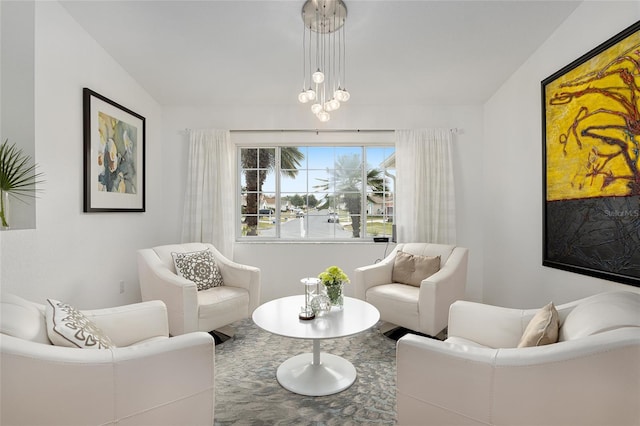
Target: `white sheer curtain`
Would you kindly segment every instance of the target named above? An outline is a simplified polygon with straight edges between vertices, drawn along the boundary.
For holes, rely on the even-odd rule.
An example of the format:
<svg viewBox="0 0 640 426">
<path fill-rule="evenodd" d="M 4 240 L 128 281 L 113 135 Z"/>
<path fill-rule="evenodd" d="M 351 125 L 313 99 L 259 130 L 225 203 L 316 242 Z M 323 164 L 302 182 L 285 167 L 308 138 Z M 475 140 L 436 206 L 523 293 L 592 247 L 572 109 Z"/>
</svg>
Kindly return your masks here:
<svg viewBox="0 0 640 426">
<path fill-rule="evenodd" d="M 190 140 L 186 190 L 184 204 L 182 235 L 182 242 L 204 242 L 213 244 L 221 253 L 232 259 L 233 251 L 234 207 L 234 196 L 236 176 L 236 151 L 234 146 L 230 141 L 230 132 L 223 130 L 189 130 L 189 140 Z"/>
<path fill-rule="evenodd" d="M 415 130 L 396 130 L 396 171 L 397 177 L 396 208 L 397 241 L 402 243 L 415 242 L 426 242 L 446 244 L 456 244 L 456 221 L 455 198 L 452 158 L 452 135 L 450 129 L 419 129 Z"/>
</svg>

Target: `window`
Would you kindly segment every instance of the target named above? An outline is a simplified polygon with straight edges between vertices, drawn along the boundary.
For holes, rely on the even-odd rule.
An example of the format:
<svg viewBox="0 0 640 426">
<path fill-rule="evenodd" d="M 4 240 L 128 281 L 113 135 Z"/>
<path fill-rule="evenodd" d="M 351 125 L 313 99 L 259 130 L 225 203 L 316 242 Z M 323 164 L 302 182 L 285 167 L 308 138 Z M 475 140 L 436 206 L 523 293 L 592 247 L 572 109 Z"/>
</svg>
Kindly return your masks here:
<svg viewBox="0 0 640 426">
<path fill-rule="evenodd" d="M 239 239 L 244 240 L 270 240 L 274 239 L 319 241 L 330 240 L 369 240 L 377 236 L 391 237 L 394 213 L 395 173 L 395 148 L 391 146 L 372 145 L 330 146 L 308 145 L 284 145 L 280 146 L 239 146 L 240 171 L 239 182 Z"/>
</svg>

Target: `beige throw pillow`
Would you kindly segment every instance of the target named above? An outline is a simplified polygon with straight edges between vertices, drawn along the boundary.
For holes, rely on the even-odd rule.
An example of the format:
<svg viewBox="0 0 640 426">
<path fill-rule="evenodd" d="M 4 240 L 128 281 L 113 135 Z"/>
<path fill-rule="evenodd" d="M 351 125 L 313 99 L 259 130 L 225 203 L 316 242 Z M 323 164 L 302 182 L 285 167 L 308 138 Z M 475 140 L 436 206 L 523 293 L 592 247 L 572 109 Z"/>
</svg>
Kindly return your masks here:
<svg viewBox="0 0 640 426">
<path fill-rule="evenodd" d="M 558 312 L 552 302 L 539 310 L 530 321 L 525 330 L 517 348 L 540 346 L 558 342 L 558 335 L 559 325 Z"/>
<path fill-rule="evenodd" d="M 392 275 L 392 281 L 398 283 L 411 285 L 420 287 L 421 281 L 439 271 L 441 258 L 438 256 L 429 256 L 413 255 L 399 250 L 396 254 Z"/>
</svg>

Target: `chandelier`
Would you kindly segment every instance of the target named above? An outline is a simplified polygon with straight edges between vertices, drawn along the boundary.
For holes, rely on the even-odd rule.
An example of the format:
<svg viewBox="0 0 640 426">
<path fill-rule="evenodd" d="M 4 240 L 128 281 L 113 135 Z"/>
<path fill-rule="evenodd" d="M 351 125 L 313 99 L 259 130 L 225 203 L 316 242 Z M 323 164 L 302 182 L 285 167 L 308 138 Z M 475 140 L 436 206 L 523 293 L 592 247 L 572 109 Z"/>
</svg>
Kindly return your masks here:
<svg viewBox="0 0 640 426">
<path fill-rule="evenodd" d="M 298 100 L 304 104 L 311 102 L 311 110 L 322 123 L 330 120 L 330 112 L 337 110 L 341 104 L 349 100 L 350 95 L 345 86 L 345 24 L 347 13 L 346 6 L 342 0 L 307 0 L 302 9 L 303 29 L 303 75 L 302 90 L 298 96 Z"/>
</svg>

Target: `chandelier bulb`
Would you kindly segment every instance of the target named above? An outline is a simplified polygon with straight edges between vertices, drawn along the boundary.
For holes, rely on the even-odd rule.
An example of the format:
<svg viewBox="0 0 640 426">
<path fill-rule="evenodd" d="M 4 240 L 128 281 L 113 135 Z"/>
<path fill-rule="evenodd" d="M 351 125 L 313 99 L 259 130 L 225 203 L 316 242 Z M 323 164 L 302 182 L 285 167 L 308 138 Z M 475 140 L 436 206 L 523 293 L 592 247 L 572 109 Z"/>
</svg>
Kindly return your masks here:
<svg viewBox="0 0 640 426">
<path fill-rule="evenodd" d="M 324 110 L 328 112 L 334 111 L 338 109 L 340 107 L 340 103 L 336 99 L 332 99 L 324 103 Z"/>
<path fill-rule="evenodd" d="M 323 109 L 321 104 L 317 103 L 311 105 L 311 111 L 315 114 L 319 114 L 322 110 Z"/>
<path fill-rule="evenodd" d="M 347 91 L 339 87 L 334 93 L 334 98 L 341 102 L 345 102 L 348 100 L 350 95 L 349 95 Z"/>
<path fill-rule="evenodd" d="M 310 99 L 308 92 L 303 90 L 303 91 L 299 93 L 298 98 L 299 102 L 302 103 L 307 103 Z"/>
<path fill-rule="evenodd" d="M 326 111 L 325 110 L 321 110 L 317 115 L 318 119 L 322 122 L 326 122 L 329 121 L 330 117 L 330 114 Z"/>
<path fill-rule="evenodd" d="M 309 88 L 306 92 L 308 99 L 309 100 L 311 101 L 316 99 L 316 92 L 311 88 Z"/>
<path fill-rule="evenodd" d="M 312 79 L 314 83 L 319 84 L 323 83 L 325 78 L 324 73 L 320 71 L 320 69 L 317 70 L 317 71 L 312 74 Z"/>
</svg>

